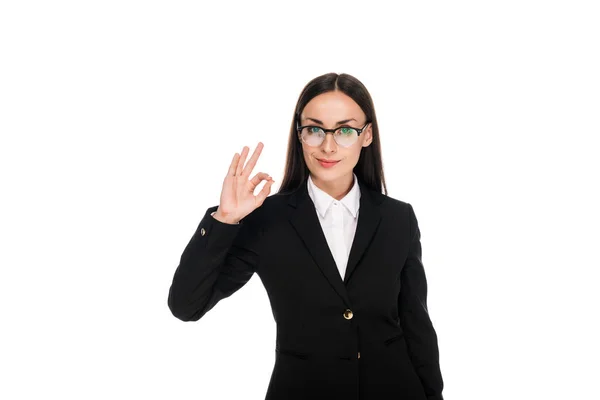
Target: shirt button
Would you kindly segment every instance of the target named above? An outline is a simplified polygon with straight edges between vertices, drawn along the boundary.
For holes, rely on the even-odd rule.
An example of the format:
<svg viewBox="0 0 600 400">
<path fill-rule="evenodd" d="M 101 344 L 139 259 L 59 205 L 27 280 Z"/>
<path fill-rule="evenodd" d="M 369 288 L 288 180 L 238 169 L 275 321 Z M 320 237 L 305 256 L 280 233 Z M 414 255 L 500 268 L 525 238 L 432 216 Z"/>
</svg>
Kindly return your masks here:
<svg viewBox="0 0 600 400">
<path fill-rule="evenodd" d="M 346 309 L 343 314 L 345 319 L 349 320 L 353 318 L 353 313 L 350 309 Z"/>
<path fill-rule="evenodd" d="M 202 236 L 204 236 L 206 232 L 204 228 L 203 229 L 202 227 L 200 232 Z"/>
</svg>

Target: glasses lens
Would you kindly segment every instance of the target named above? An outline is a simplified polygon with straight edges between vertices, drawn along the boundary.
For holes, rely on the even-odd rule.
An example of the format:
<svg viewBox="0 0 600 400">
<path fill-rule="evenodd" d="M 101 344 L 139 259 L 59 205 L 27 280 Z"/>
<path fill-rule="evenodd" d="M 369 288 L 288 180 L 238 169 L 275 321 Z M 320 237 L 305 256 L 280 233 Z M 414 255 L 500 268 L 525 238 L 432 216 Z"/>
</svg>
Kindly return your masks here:
<svg viewBox="0 0 600 400">
<path fill-rule="evenodd" d="M 312 146 L 319 146 L 323 141 L 325 134 L 323 130 L 317 127 L 304 127 L 301 132 L 301 138 L 307 145 Z"/>
<path fill-rule="evenodd" d="M 335 131 L 334 137 L 338 145 L 345 147 L 350 146 L 355 143 L 358 137 L 358 133 L 357 133 L 356 129 L 351 128 L 347 127 L 343 127 Z"/>
<path fill-rule="evenodd" d="M 310 146 L 320 146 L 324 140 L 325 136 L 325 132 L 320 128 L 315 126 L 303 128 L 301 132 L 301 138 L 303 142 Z M 357 130 L 349 127 L 343 127 L 336 130 L 334 134 L 334 139 L 339 146 L 348 147 L 352 145 L 357 141 L 358 135 Z"/>
</svg>

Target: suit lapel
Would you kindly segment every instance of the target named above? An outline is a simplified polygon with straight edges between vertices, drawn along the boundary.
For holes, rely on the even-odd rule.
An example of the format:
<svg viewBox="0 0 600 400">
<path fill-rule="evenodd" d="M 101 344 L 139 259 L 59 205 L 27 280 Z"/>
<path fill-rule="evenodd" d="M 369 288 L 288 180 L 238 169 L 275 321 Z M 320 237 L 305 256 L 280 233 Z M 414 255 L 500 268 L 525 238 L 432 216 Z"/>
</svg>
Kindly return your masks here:
<svg viewBox="0 0 600 400">
<path fill-rule="evenodd" d="M 380 210 L 378 204 L 382 198 L 375 192 L 366 187 L 359 182 L 361 192 L 360 203 L 357 226 L 350 252 L 345 275 L 344 283 L 347 284 L 368 246 L 374 237 L 380 222 L 381 218 Z"/>
<path fill-rule="evenodd" d="M 315 207 L 308 193 L 306 180 L 298 190 L 291 194 L 288 203 L 293 209 L 289 217 L 290 222 L 304 243 L 311 256 L 333 288 L 349 307 L 350 303 L 346 287 L 348 282 L 359 263 L 363 254 L 374 236 L 381 219 L 378 203 L 382 200 L 376 193 L 365 186 L 358 180 L 361 189 L 360 206 L 356 231 L 350 252 L 345 277 L 341 277 L 319 221 Z"/>
</svg>

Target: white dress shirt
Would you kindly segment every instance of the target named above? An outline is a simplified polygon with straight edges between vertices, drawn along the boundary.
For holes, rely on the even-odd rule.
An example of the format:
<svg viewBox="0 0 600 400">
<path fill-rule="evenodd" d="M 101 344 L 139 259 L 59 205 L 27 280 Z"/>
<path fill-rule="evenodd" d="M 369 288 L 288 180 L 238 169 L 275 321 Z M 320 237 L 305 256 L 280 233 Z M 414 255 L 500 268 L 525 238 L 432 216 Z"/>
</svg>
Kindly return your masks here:
<svg viewBox="0 0 600 400">
<path fill-rule="evenodd" d="M 307 183 L 308 187 L 308 192 L 315 206 L 319 220 L 328 244 L 342 278 L 344 278 L 349 254 L 356 230 L 357 224 L 360 201 L 360 188 L 358 184 L 356 175 L 353 173 L 354 181 L 352 189 L 339 201 L 334 198 L 316 186 L 310 176 Z"/>
</svg>

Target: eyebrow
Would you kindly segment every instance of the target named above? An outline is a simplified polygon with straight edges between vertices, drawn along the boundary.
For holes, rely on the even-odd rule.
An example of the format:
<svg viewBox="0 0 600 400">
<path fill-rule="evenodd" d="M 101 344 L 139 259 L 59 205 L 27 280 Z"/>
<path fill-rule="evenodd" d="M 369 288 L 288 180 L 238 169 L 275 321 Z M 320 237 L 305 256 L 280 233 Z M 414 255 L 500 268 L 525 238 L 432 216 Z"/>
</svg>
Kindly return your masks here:
<svg viewBox="0 0 600 400">
<path fill-rule="evenodd" d="M 352 118 L 344 120 L 342 120 L 337 122 L 336 125 L 339 125 L 344 124 L 348 122 L 353 120 L 356 121 L 356 119 Z M 312 118 L 308 117 L 305 119 L 311 120 L 316 123 L 323 125 L 324 125 L 322 121 Z"/>
</svg>

